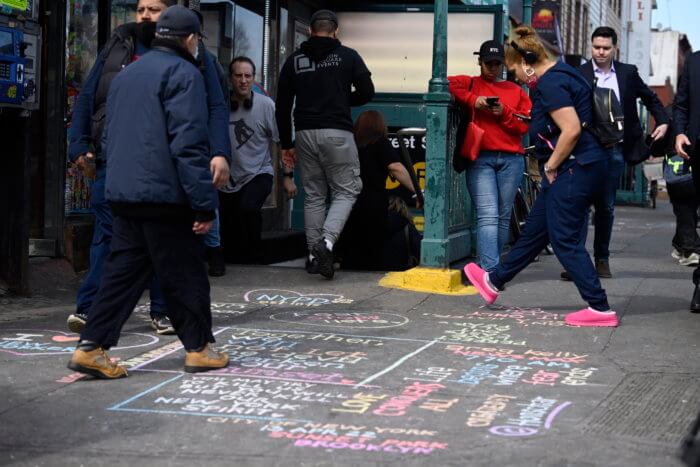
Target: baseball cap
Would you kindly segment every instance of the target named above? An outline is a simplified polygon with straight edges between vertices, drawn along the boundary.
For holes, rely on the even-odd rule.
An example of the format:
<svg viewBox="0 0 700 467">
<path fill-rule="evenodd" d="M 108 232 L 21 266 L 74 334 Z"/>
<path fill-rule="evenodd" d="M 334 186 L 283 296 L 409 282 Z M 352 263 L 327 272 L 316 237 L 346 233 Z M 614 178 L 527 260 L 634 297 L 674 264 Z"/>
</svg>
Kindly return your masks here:
<svg viewBox="0 0 700 467">
<path fill-rule="evenodd" d="M 180 5 L 176 5 L 168 8 L 162 13 L 157 22 L 156 29 L 156 33 L 173 36 L 187 36 L 191 34 L 195 34 L 202 35 L 202 33 L 199 19 L 195 13 L 186 7 Z"/>
<path fill-rule="evenodd" d="M 504 50 L 502 44 L 495 40 L 484 41 L 481 46 L 479 51 L 474 54 L 479 56 L 483 62 L 498 61 L 501 63 L 504 63 Z"/>
<path fill-rule="evenodd" d="M 336 14 L 332 11 L 325 9 L 316 11 L 311 17 L 310 20 L 310 24 L 312 24 L 316 21 L 323 20 L 330 21 L 336 24 L 336 28 L 338 25 L 338 19 Z"/>
</svg>

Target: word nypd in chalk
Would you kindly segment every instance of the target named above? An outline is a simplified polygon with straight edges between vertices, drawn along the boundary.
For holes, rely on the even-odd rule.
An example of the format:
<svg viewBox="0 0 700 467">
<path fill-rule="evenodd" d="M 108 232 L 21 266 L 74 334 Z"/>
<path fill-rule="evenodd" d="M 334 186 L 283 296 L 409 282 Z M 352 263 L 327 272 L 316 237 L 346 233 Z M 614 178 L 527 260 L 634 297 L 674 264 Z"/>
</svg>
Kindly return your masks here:
<svg viewBox="0 0 700 467">
<path fill-rule="evenodd" d="M 348 304 L 353 303 L 353 300 L 337 294 L 313 293 L 304 293 L 295 291 L 279 289 L 256 289 L 244 293 L 244 301 L 266 305 L 279 305 L 309 307 L 315 307 L 324 305 L 341 304 Z"/>
</svg>

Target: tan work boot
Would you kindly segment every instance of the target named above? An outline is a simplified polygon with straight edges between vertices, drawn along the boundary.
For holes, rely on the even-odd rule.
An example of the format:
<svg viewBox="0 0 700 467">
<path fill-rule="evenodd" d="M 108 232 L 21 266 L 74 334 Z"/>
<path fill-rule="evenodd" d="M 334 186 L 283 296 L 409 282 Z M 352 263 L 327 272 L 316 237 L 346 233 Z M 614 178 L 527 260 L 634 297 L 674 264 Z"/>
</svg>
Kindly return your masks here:
<svg viewBox="0 0 700 467">
<path fill-rule="evenodd" d="M 105 350 L 100 346 L 91 351 L 84 351 L 79 348 L 75 350 L 69 363 L 68 368 L 75 371 L 86 374 L 102 379 L 112 379 L 123 378 L 128 376 L 127 370 L 111 361 Z"/>
<path fill-rule="evenodd" d="M 228 354 L 211 350 L 211 349 L 207 343 L 201 351 L 186 352 L 185 367 L 185 372 L 191 373 L 200 372 L 223 368 L 228 366 L 229 360 Z"/>
</svg>

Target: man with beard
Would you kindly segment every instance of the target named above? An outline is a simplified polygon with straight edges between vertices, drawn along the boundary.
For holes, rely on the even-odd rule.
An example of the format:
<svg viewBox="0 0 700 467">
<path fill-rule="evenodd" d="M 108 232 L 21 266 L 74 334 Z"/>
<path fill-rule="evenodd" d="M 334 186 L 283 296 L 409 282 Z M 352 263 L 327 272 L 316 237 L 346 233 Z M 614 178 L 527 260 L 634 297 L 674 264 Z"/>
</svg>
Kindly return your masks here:
<svg viewBox="0 0 700 467">
<path fill-rule="evenodd" d="M 81 332 L 88 318 L 92 304 L 99 287 L 104 263 L 109 252 L 112 238 L 112 211 L 105 198 L 105 180 L 106 168 L 100 141 L 105 120 L 107 95 L 112 81 L 117 74 L 148 51 L 155 34 L 156 22 L 165 9 L 177 3 L 176 0 L 138 0 L 135 23 L 128 23 L 118 27 L 101 52 L 81 89 L 72 119 L 69 137 L 69 158 L 88 174 L 93 163 L 97 171 L 91 175 L 94 180 L 91 190 L 91 209 L 95 217 L 94 232 L 90 252 L 90 266 L 78 292 L 76 311 L 67 318 L 68 328 L 74 332 Z M 222 186 L 228 180 L 231 148 L 228 132 L 228 111 L 215 66 L 208 54 L 201 54 L 202 64 L 201 69 L 205 82 L 207 103 L 209 114 L 211 169 L 215 186 Z M 155 276 L 150 284 L 151 302 L 151 325 L 158 334 L 175 334 L 174 329 L 167 315 L 167 308 Z"/>
<path fill-rule="evenodd" d="M 332 246 L 338 239 L 362 186 L 357 148 L 353 136 L 353 123 L 350 110 L 351 106 L 360 106 L 370 101 L 375 94 L 370 72 L 357 51 L 341 45 L 337 37 L 338 17 L 330 10 L 319 10 L 312 15 L 310 22 L 310 39 L 289 57 L 282 68 L 278 86 L 276 116 L 281 142 L 283 162 L 288 165 L 299 158 L 305 197 L 304 209 L 306 238 L 309 251 L 306 267 L 308 273 L 320 274 L 329 279 L 334 275 Z M 291 110 L 293 105 L 296 143 L 292 142 Z M 326 198 L 330 189 L 331 203 L 326 215 Z"/>
</svg>

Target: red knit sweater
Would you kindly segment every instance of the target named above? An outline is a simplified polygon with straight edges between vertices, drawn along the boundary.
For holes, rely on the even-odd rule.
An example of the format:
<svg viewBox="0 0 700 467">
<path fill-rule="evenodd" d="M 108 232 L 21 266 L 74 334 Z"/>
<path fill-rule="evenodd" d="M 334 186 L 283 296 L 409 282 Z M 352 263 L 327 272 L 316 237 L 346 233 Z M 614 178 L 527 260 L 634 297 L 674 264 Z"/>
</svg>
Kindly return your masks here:
<svg viewBox="0 0 700 467">
<path fill-rule="evenodd" d="M 532 105 L 530 99 L 520 87 L 510 81 L 488 82 L 478 77 L 459 75 L 449 77 L 449 90 L 457 102 L 473 110 L 476 99 L 480 96 L 499 96 L 500 102 L 503 106 L 503 114 L 495 117 L 488 109 L 481 109 L 476 111 L 473 121 L 484 130 L 481 148 L 483 150 L 523 153 L 521 138 L 528 131 L 528 123 L 514 116 L 517 114 L 529 116 Z M 473 79 L 473 84 L 470 92 L 469 87 Z"/>
</svg>

